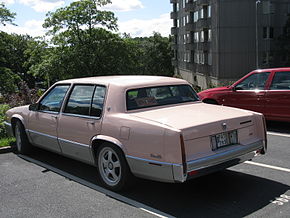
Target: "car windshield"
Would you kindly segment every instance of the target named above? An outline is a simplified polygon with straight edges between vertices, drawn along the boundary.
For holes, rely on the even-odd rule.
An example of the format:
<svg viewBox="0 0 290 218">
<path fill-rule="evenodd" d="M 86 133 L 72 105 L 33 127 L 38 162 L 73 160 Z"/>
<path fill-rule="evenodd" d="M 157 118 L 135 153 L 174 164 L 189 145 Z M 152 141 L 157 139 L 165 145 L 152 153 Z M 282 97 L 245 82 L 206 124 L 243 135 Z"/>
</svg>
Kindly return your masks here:
<svg viewBox="0 0 290 218">
<path fill-rule="evenodd" d="M 127 110 L 132 110 L 150 107 L 160 106 L 164 105 L 177 104 L 186 102 L 190 102 L 199 101 L 199 99 L 196 93 L 191 86 L 187 85 L 170 85 L 166 86 L 151 87 L 143 88 L 128 90 L 126 94 L 126 100 Z"/>
</svg>

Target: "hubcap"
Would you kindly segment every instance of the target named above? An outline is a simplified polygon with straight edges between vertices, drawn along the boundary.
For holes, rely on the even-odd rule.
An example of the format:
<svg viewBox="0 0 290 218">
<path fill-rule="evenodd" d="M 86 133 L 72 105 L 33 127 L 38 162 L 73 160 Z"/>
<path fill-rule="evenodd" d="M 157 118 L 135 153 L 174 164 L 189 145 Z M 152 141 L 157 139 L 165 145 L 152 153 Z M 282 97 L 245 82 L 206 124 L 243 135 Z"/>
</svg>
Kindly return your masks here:
<svg viewBox="0 0 290 218">
<path fill-rule="evenodd" d="M 111 186 L 117 185 L 119 182 L 121 178 L 121 167 L 119 158 L 117 154 L 112 148 L 108 147 L 104 147 L 100 152 L 98 158 L 98 166 L 100 174 L 105 183 Z"/>
<path fill-rule="evenodd" d="M 22 144 L 21 137 L 20 129 L 18 125 L 16 125 L 15 130 L 15 134 L 16 142 L 17 150 L 20 151 L 21 149 Z"/>
</svg>

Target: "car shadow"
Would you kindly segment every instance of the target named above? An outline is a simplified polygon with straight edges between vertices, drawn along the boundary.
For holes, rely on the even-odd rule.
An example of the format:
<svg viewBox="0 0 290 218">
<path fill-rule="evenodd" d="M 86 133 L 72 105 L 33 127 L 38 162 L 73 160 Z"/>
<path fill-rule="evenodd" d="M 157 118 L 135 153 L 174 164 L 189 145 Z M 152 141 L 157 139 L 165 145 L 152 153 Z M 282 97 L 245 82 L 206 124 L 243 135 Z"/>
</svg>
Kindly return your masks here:
<svg viewBox="0 0 290 218">
<path fill-rule="evenodd" d="M 243 217 L 249 215 L 271 203 L 269 202 L 289 190 L 290 186 L 278 182 L 263 178 L 251 175 L 230 170 L 225 170 L 210 175 L 201 177 L 182 184 L 174 184 L 157 182 L 145 180 L 137 179 L 136 183 L 128 190 L 119 193 L 120 195 L 148 206 L 171 216 L 178 217 Z M 32 161 L 34 163 L 40 162 L 62 171 L 75 177 L 96 185 L 101 186 L 98 178 L 96 174 L 96 168 L 92 166 L 40 149 L 35 148 L 35 152 L 28 156 L 31 160 L 36 160 L 36 162 Z M 43 170 L 42 173 L 49 171 L 50 170 Z M 71 179 L 77 182 L 79 180 Z M 94 190 L 99 191 L 99 189 Z"/>
<path fill-rule="evenodd" d="M 284 122 L 272 121 L 268 121 L 266 122 L 267 126 L 267 130 L 272 132 L 279 133 L 283 133 L 290 134 L 290 123 L 288 122 Z"/>
</svg>

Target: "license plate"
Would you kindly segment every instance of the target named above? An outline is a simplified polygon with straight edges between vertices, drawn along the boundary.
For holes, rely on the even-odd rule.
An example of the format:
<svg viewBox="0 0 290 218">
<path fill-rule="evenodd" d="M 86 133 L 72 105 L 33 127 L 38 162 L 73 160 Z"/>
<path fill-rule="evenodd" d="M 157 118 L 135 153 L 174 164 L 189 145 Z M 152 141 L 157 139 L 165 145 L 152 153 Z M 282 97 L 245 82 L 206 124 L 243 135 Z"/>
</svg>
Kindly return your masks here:
<svg viewBox="0 0 290 218">
<path fill-rule="evenodd" d="M 212 146 L 213 150 L 226 146 L 239 143 L 238 142 L 237 131 L 238 130 L 233 130 L 235 131 L 226 132 L 215 135 L 211 137 Z"/>
</svg>

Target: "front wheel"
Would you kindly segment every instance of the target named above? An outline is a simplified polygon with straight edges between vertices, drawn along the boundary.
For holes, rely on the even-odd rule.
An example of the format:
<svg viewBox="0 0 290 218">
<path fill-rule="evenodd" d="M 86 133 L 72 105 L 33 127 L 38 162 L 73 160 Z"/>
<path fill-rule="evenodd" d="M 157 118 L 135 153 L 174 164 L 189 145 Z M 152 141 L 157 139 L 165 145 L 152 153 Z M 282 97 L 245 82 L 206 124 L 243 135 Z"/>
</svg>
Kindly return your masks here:
<svg viewBox="0 0 290 218">
<path fill-rule="evenodd" d="M 16 140 L 16 148 L 18 153 L 22 154 L 26 154 L 30 152 L 31 150 L 31 146 L 29 142 L 26 134 L 25 129 L 23 125 L 20 121 L 17 121 L 15 125 L 15 127 L 14 131 Z"/>
<path fill-rule="evenodd" d="M 128 186 L 132 177 L 129 167 L 121 150 L 115 146 L 108 143 L 105 143 L 99 147 L 97 154 L 98 172 L 98 173 L 103 184 L 105 186 L 110 189 L 114 191 L 118 191 Z"/>
</svg>

